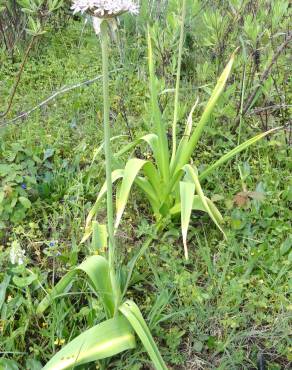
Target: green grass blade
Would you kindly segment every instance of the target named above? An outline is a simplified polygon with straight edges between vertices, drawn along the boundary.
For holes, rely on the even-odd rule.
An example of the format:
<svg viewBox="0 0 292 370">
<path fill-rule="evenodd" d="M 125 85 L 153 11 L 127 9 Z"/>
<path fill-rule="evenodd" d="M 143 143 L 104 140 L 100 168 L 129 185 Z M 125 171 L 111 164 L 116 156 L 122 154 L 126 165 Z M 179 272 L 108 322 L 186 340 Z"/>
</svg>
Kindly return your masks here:
<svg viewBox="0 0 292 370">
<path fill-rule="evenodd" d="M 161 113 L 158 102 L 158 98 L 156 82 L 155 70 L 153 54 L 150 30 L 148 27 L 148 58 L 150 81 L 150 92 L 151 98 L 152 118 L 158 139 L 158 145 L 157 150 L 153 153 L 157 161 L 157 165 L 165 182 L 168 182 L 169 178 L 169 151 L 167 135 L 166 130 L 164 126 Z"/>
<path fill-rule="evenodd" d="M 119 309 L 121 313 L 127 318 L 130 323 L 143 344 L 151 359 L 154 366 L 157 370 L 168 370 L 152 336 L 148 327 L 138 307 L 133 301 L 129 300 L 122 304 Z"/>
<path fill-rule="evenodd" d="M 188 229 L 190 220 L 193 202 L 195 190 L 195 186 L 194 183 L 182 181 L 180 183 L 180 188 L 181 210 L 181 225 L 183 241 L 185 257 L 187 261 L 188 259 L 187 236 Z"/>
<path fill-rule="evenodd" d="M 200 138 L 204 128 L 208 121 L 211 115 L 218 100 L 224 89 L 226 83 L 231 71 L 234 60 L 234 53 L 231 58 L 218 80 L 200 120 L 195 129 L 183 151 L 180 156 L 176 158 L 177 165 L 175 171 L 178 170 L 188 163 L 190 159 L 198 141 Z"/>
<path fill-rule="evenodd" d="M 137 262 L 144 254 L 149 247 L 154 238 L 152 235 L 151 236 L 147 238 L 147 239 L 143 244 L 142 246 L 136 255 L 131 259 L 127 265 L 127 277 L 124 285 L 122 290 L 123 290 L 122 296 L 121 299 L 126 295 L 132 276 L 134 268 Z"/>
<path fill-rule="evenodd" d="M 62 348 L 45 366 L 42 370 L 61 370 L 70 368 L 71 369 L 76 366 L 99 360 L 113 356 L 126 350 L 133 349 L 136 345 L 133 330 L 127 319 L 121 315 L 115 317 L 99 324 L 86 331 L 74 339 Z"/>
<path fill-rule="evenodd" d="M 202 202 L 206 211 L 209 215 L 212 220 L 218 228 L 223 234 L 226 239 L 226 236 L 223 230 L 219 224 L 217 218 L 214 214 L 209 206 L 208 202 L 207 202 L 200 184 L 197 172 L 192 166 L 188 165 L 184 166 L 185 173 L 193 180 L 196 188 L 196 191 Z"/>
<path fill-rule="evenodd" d="M 211 173 L 221 165 L 228 161 L 239 153 L 263 138 L 268 135 L 278 130 L 280 128 L 275 128 L 260 134 L 246 141 L 235 148 L 226 154 L 224 155 L 217 161 L 205 170 L 199 175 L 199 180 L 203 180 L 208 177 Z"/>
<path fill-rule="evenodd" d="M 107 317 L 112 317 L 114 310 L 114 296 L 110 280 L 108 261 L 103 257 L 98 255 L 89 257 L 82 263 L 74 269 L 66 274 L 54 287 L 50 293 L 41 301 L 36 310 L 37 314 L 42 314 L 49 306 L 55 298 L 64 293 L 64 292 L 68 286 L 72 281 L 77 274 L 82 271 L 89 277 L 90 281 L 96 292 L 100 297 L 105 309 Z"/>
<path fill-rule="evenodd" d="M 75 270 L 70 271 L 66 274 L 63 277 L 53 288 L 51 292 L 45 296 L 45 297 L 39 304 L 36 310 L 37 315 L 39 315 L 43 313 L 51 304 L 54 299 L 58 296 L 64 293 L 64 292 L 68 286 L 72 281 L 77 273 L 77 269 L 73 269 Z"/>
</svg>

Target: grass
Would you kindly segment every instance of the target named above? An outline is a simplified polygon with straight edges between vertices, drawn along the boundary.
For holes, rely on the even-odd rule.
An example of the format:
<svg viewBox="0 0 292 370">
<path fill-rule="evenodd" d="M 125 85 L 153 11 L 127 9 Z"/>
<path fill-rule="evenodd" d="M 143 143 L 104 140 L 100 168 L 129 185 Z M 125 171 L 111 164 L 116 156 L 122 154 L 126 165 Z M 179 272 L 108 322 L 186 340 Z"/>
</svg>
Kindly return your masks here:
<svg viewBox="0 0 292 370">
<path fill-rule="evenodd" d="M 250 148 L 239 158 L 213 174 L 205 190 L 207 196 L 211 194 L 224 215 L 227 242 L 221 236 L 206 215 L 193 213 L 188 237 L 189 261 L 184 261 L 179 219 L 173 220 L 167 232 L 155 238 L 148 253 L 139 260 L 128 296 L 134 297 L 146 317 L 169 369 L 250 369 L 256 367 L 258 353 L 264 353 L 269 369 L 288 369 L 291 358 L 289 335 L 291 276 L 291 203 L 292 199 L 291 164 L 284 134 L 281 130 L 277 135 Z M 0 293 L 0 351 L 5 359 L 18 362 L 19 368 L 38 369 L 65 343 L 89 327 L 103 320 L 104 314 L 100 303 L 83 279 L 76 280 L 71 290 L 54 304 L 51 311 L 41 317 L 36 317 L 35 308 L 48 290 L 71 268 L 92 252 L 90 244 L 80 245 L 86 218 L 104 179 L 102 152 L 92 164 L 93 152 L 101 143 L 102 131 L 96 129 L 96 120 L 102 128 L 102 105 L 101 82 L 58 97 L 43 109 L 32 114 L 25 120 L 1 129 L 0 155 L 1 163 L 6 163 L 13 143 L 20 143 L 33 154 L 20 154 L 25 162 L 32 160 L 36 169 L 36 185 L 27 191 L 32 203 L 24 219 L 14 224 L 7 220 L 1 232 L 0 275 L 1 286 Z M 92 31 L 87 27 L 79 46 L 81 23 L 72 21 L 66 29 L 54 34 L 46 34 L 28 62 L 9 119 L 37 104 L 62 86 L 89 79 L 100 74 L 101 62 L 100 50 Z M 112 125 L 113 135 L 125 134 L 137 137 L 147 132 L 148 117 L 141 114 L 149 104 L 145 33 L 141 31 L 137 44 L 125 41 L 123 31 L 121 37 L 125 50 L 123 64 L 119 55 L 112 51 L 115 62 L 110 69 L 119 69 L 111 81 Z M 194 158 L 194 163 L 200 166 L 218 158 L 236 145 L 238 137 L 228 128 L 238 102 L 229 99 L 233 93 L 240 98 L 241 59 L 239 57 L 234 78 L 228 86 Z M 125 214 L 117 240 L 123 251 L 122 257 L 127 262 L 147 235 L 153 235 L 152 217 L 147 204 L 138 192 L 134 191 L 130 198 L 130 205 Z M 194 74 L 185 67 L 182 78 L 183 88 L 199 87 L 201 110 L 210 91 L 217 66 L 212 67 L 212 56 L 195 53 L 196 63 Z M 151 368 L 141 347 L 113 359 L 111 366 L 117 369 L 134 369 Z M 17 66 L 5 60 L 0 71 L 1 102 L 7 98 Z M 15 240 L 19 241 L 27 256 L 25 267 L 14 267 L 8 263 L 10 245 Z M 252 136 L 262 123 L 258 116 L 246 117 L 242 127 L 242 140 Z M 264 199 L 247 199 L 240 207 L 233 198 L 245 189 L 265 194 Z M 178 131 L 195 98 L 187 93 L 179 111 Z M 170 63 L 165 66 L 165 76 L 161 80 L 162 90 L 175 85 Z M 171 121 L 171 94 L 163 94 L 160 101 Z M 284 55 L 274 73 L 283 79 L 287 69 Z M 276 113 L 269 115 L 269 127 L 281 124 L 282 117 Z M 131 139 L 126 138 L 113 144 L 117 150 Z M 189 49 L 183 53 L 183 63 L 189 58 Z M 222 66 L 226 60 L 222 55 L 216 59 Z M 276 97 L 274 86 L 268 90 L 270 96 Z M 143 159 L 149 156 L 142 148 L 139 154 Z M 122 159 L 113 165 L 117 168 L 124 163 Z M 37 276 L 31 282 L 31 271 Z M 125 93 L 125 84 L 132 86 Z M 198 44 L 205 35 L 200 33 Z M 265 103 L 259 100 L 258 107 Z"/>
</svg>

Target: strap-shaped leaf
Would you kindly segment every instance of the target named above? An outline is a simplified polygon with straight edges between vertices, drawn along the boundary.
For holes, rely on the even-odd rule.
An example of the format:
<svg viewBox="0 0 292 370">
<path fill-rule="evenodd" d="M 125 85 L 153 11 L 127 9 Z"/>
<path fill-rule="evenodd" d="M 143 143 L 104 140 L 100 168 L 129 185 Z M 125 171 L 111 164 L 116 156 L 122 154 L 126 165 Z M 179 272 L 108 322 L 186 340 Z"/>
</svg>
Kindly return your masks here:
<svg viewBox="0 0 292 370">
<path fill-rule="evenodd" d="M 88 277 L 90 282 L 98 295 L 99 295 L 104 306 L 107 318 L 113 315 L 115 306 L 114 297 L 113 291 L 110 278 L 108 261 L 104 257 L 95 255 L 89 257 L 82 263 L 74 269 L 70 271 L 56 284 L 52 290 L 40 303 L 37 308 L 37 314 L 42 314 L 49 306 L 56 297 L 64 293 L 64 292 L 69 285 L 77 274 L 81 272 L 85 273 Z"/>
<path fill-rule="evenodd" d="M 157 86 L 157 80 L 155 74 L 155 66 L 152 47 L 151 37 L 150 33 L 150 29 L 148 29 L 148 59 L 150 82 L 150 92 L 151 100 L 152 116 L 152 120 L 154 125 L 158 140 L 157 146 L 157 150 L 155 154 L 156 162 L 164 182 L 167 182 L 169 179 L 169 156 L 170 158 L 168 143 L 167 134 L 165 126 L 163 122 L 162 116 L 159 105 L 158 101 Z"/>
<path fill-rule="evenodd" d="M 194 183 L 184 181 L 180 181 L 180 188 L 181 210 L 181 225 L 183 241 L 185 257 L 187 261 L 188 259 L 187 236 L 188 229 L 190 220 L 193 203 L 194 195 L 195 191 L 195 187 Z"/>
<path fill-rule="evenodd" d="M 137 334 L 149 355 L 156 370 L 168 370 L 154 340 L 148 327 L 137 305 L 132 301 L 128 300 L 121 305 L 119 309 L 122 313 L 128 320 Z"/>
<path fill-rule="evenodd" d="M 216 219 L 219 225 L 220 224 L 223 222 L 223 217 L 218 209 L 214 203 L 209 198 L 205 197 L 205 199 L 213 215 Z M 207 211 L 203 203 L 201 198 L 199 196 L 195 195 L 193 203 L 193 210 L 200 210 L 204 212 L 208 212 Z"/>
<path fill-rule="evenodd" d="M 107 228 L 105 224 L 100 224 L 96 221 L 92 221 L 92 237 L 91 248 L 92 252 L 96 252 L 103 251 L 107 248 L 107 241 L 108 237 Z"/>
<path fill-rule="evenodd" d="M 209 207 L 211 210 L 218 223 L 222 223 L 223 222 L 223 218 L 220 212 L 214 203 L 207 197 L 205 197 L 206 202 L 208 203 Z M 192 210 L 196 210 L 200 211 L 207 212 L 207 211 L 201 199 L 198 195 L 194 195 Z M 172 215 L 180 214 L 181 212 L 181 204 L 180 202 L 176 204 L 171 208 L 170 213 Z"/>
<path fill-rule="evenodd" d="M 83 243 L 89 238 L 92 233 L 91 221 L 95 216 L 98 210 L 100 203 L 101 199 L 103 198 L 107 191 L 107 189 L 106 182 L 105 181 L 99 193 L 94 205 L 90 211 L 86 219 L 85 232 L 83 237 L 81 243 Z M 118 180 L 123 177 L 124 173 L 124 169 L 118 169 L 112 172 L 112 183 L 116 182 Z"/>
<path fill-rule="evenodd" d="M 136 185 L 143 191 L 149 202 L 152 208 L 153 212 L 155 216 L 159 216 L 159 211 L 160 205 L 159 200 L 155 191 L 150 183 L 148 179 L 138 176 L 140 177 L 136 177 L 135 182 Z"/>
<path fill-rule="evenodd" d="M 8 286 L 11 278 L 12 277 L 7 274 L 5 274 L 2 283 L 0 285 L 0 313 L 3 304 L 5 300 L 6 292 Z"/>
<path fill-rule="evenodd" d="M 209 206 L 208 202 L 207 202 L 200 184 L 197 172 L 196 168 L 195 170 L 191 165 L 186 165 L 185 164 L 184 169 L 186 173 L 193 181 L 195 185 L 196 189 L 196 191 L 202 202 L 206 211 L 209 215 L 218 228 L 223 234 L 226 239 L 226 236 L 223 230 L 219 224 L 216 217 Z"/>
<path fill-rule="evenodd" d="M 184 33 L 186 14 L 186 0 L 183 0 L 182 10 L 182 14 L 181 18 L 182 20 L 181 24 L 180 37 L 178 51 L 177 69 L 176 78 L 175 98 L 174 101 L 174 114 L 172 128 L 172 150 L 171 163 L 175 157 L 176 153 L 177 145 L 177 127 L 179 107 L 179 95 L 180 89 L 181 71 L 182 55 L 183 51 L 184 37 Z"/>
<path fill-rule="evenodd" d="M 218 80 L 204 111 L 199 122 L 198 123 L 194 131 L 179 158 L 177 156 L 176 161 L 177 164 L 173 171 L 175 172 L 182 168 L 186 164 L 188 163 L 190 159 L 198 141 L 200 138 L 204 128 L 208 121 L 219 98 L 223 91 L 228 78 L 231 71 L 234 60 L 234 53 L 226 66 Z"/>
<path fill-rule="evenodd" d="M 175 162 L 172 161 L 171 166 L 171 174 L 175 166 L 175 165 L 178 161 L 189 140 L 191 134 L 193 123 L 193 118 L 192 120 L 193 114 L 198 104 L 199 100 L 200 99 L 197 99 L 189 114 L 184 132 L 179 144 L 178 147 L 175 158 Z"/>
<path fill-rule="evenodd" d="M 108 261 L 102 256 L 95 255 L 87 258 L 76 268 L 78 271 L 82 271 L 89 277 L 92 284 L 96 292 L 100 297 L 104 307 L 107 317 L 112 317 L 114 313 L 115 305 L 115 299 L 110 277 L 109 266 Z"/>
<path fill-rule="evenodd" d="M 116 200 L 116 215 L 115 228 L 117 229 L 120 223 L 121 219 L 123 213 L 133 184 L 138 175 L 143 167 L 145 172 L 154 190 L 156 189 L 160 189 L 159 176 L 158 172 L 153 164 L 149 161 L 143 160 L 137 158 L 133 158 L 128 161 L 124 170 L 123 180 L 121 186 L 119 193 Z"/>
<path fill-rule="evenodd" d="M 148 134 L 139 138 L 128 144 L 118 152 L 115 155 L 116 159 L 117 158 L 121 156 L 127 152 L 133 149 L 144 142 L 145 142 L 148 144 L 154 154 L 157 150 L 157 146 L 158 138 L 156 134 Z"/>
<path fill-rule="evenodd" d="M 104 148 L 104 142 L 102 142 L 99 147 L 95 150 L 94 149 L 94 154 L 92 160 L 91 165 L 93 164 L 97 157 L 102 151 Z M 110 141 L 112 142 L 118 139 L 120 139 L 124 137 L 125 138 L 128 136 L 123 134 L 122 135 L 118 135 L 113 137 L 111 137 Z"/>
<path fill-rule="evenodd" d="M 280 129 L 278 127 L 265 132 L 260 134 L 250 139 L 239 145 L 229 152 L 221 157 L 221 158 L 210 166 L 199 175 L 199 179 L 202 180 L 209 176 L 213 171 L 221 165 L 228 161 L 239 153 L 263 138 L 268 135 Z"/>
<path fill-rule="evenodd" d="M 128 199 L 131 188 L 134 182 L 142 167 L 145 165 L 146 161 L 137 158 L 133 158 L 128 161 L 124 170 L 124 174 L 123 179 L 119 193 L 116 200 L 116 216 L 115 227 L 117 230 L 123 213 Z"/>
<path fill-rule="evenodd" d="M 70 368 L 71 369 L 76 366 L 110 357 L 126 350 L 135 348 L 135 338 L 132 327 L 126 318 L 119 314 L 118 316 L 103 322 L 87 330 L 63 347 L 45 366 L 42 370 L 61 370 Z"/>
</svg>

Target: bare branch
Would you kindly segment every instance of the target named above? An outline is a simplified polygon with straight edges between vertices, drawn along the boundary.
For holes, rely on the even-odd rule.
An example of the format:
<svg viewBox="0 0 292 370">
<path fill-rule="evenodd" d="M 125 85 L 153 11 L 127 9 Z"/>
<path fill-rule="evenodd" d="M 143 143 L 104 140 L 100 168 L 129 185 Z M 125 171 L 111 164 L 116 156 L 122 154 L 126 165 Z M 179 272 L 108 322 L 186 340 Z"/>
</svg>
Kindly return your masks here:
<svg viewBox="0 0 292 370">
<path fill-rule="evenodd" d="M 260 77 L 258 86 L 256 88 L 249 96 L 243 108 L 242 115 L 243 116 L 247 113 L 253 102 L 259 90 L 270 74 L 273 66 L 276 62 L 281 53 L 282 53 L 292 39 L 292 32 L 289 32 L 286 36 L 286 38 L 284 42 L 279 46 L 273 57 L 271 61 L 267 67 L 263 72 Z M 236 124 L 238 124 L 240 119 L 239 115 L 236 120 Z"/>
<path fill-rule="evenodd" d="M 68 92 L 74 89 L 79 88 L 83 86 L 87 86 L 97 81 L 102 78 L 102 75 L 98 75 L 100 76 L 97 76 L 92 79 L 83 81 L 69 86 L 65 86 L 59 90 L 57 91 L 34 107 L 27 111 L 22 113 L 19 115 L 10 120 L 0 123 L 0 126 L 4 126 L 8 124 L 13 123 L 20 119 L 25 119 L 32 113 L 38 109 L 46 105 L 52 100 L 56 98 L 56 97 L 60 95 Z M 117 71 L 122 69 L 120 68 L 121 69 L 116 69 L 111 71 L 110 73 L 116 72 Z"/>
<path fill-rule="evenodd" d="M 4 112 L 0 112 L 0 118 L 2 118 L 6 116 L 9 112 L 12 106 L 13 100 L 15 96 L 16 92 L 18 86 L 26 63 L 30 52 L 37 37 L 38 36 L 33 36 L 27 48 L 25 53 L 24 58 L 21 65 L 17 75 L 16 80 L 13 87 L 12 92 L 10 96 L 7 108 Z"/>
<path fill-rule="evenodd" d="M 292 107 L 292 105 L 283 104 L 279 104 L 277 105 L 273 105 L 264 107 L 256 108 L 251 111 L 247 113 L 248 116 L 261 113 L 267 111 L 272 111 L 284 109 Z"/>
</svg>

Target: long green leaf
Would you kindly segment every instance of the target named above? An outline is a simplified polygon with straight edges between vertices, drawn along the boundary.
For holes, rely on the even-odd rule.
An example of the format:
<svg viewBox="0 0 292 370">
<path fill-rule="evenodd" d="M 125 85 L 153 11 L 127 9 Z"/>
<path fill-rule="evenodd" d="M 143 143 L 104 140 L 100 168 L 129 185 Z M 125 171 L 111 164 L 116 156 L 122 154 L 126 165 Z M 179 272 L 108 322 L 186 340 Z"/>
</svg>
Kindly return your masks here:
<svg viewBox="0 0 292 370">
<path fill-rule="evenodd" d="M 123 351 L 135 348 L 136 345 L 133 330 L 127 319 L 121 315 L 119 315 L 112 318 L 99 324 L 86 331 L 71 341 L 54 356 L 45 366 L 42 370 L 61 370 L 70 368 L 71 369 L 76 366 L 99 360 L 113 356 Z"/>
<path fill-rule="evenodd" d="M 106 250 L 108 237 L 107 228 L 105 224 L 100 224 L 96 221 L 92 221 L 92 237 L 91 248 L 92 252 L 100 251 L 104 251 Z"/>
<path fill-rule="evenodd" d="M 224 89 L 227 80 L 231 71 L 234 60 L 234 53 L 230 60 L 219 78 L 217 83 L 213 91 L 199 122 L 190 138 L 188 143 L 180 154 L 180 157 L 176 156 L 176 158 L 174 170 L 175 172 L 181 169 L 184 165 L 188 163 L 192 155 L 197 143 L 200 138 L 204 128 L 208 121 L 211 115 L 218 100 Z"/>
<path fill-rule="evenodd" d="M 226 236 L 223 230 L 218 222 L 216 217 L 209 206 L 208 202 L 207 202 L 200 184 L 197 172 L 191 165 L 186 165 L 185 164 L 184 169 L 186 173 L 193 181 L 195 185 L 196 189 L 196 191 L 202 202 L 207 212 L 212 220 L 223 234 L 226 239 Z"/>
<path fill-rule="evenodd" d="M 218 223 L 222 223 L 223 222 L 223 218 L 220 212 L 216 206 L 209 198 L 205 197 L 205 199 L 207 203 Z M 192 206 L 192 210 L 196 211 L 196 210 L 200 211 L 207 212 L 207 211 L 201 199 L 198 195 L 194 195 L 193 203 Z M 170 213 L 172 215 L 176 215 L 181 213 L 181 204 L 180 202 L 176 204 L 171 208 Z"/>
<path fill-rule="evenodd" d="M 104 142 L 102 142 L 98 148 L 94 151 L 94 154 L 92 160 L 91 165 L 92 167 L 92 165 L 96 159 L 97 157 L 102 151 L 104 147 Z M 112 137 L 111 137 L 110 141 L 112 142 L 118 139 L 121 139 L 123 137 L 127 137 L 127 135 L 121 134 L 123 135 L 119 135 Z"/>
<path fill-rule="evenodd" d="M 119 311 L 127 318 L 130 323 L 143 344 L 151 359 L 153 364 L 157 370 L 168 370 L 154 340 L 146 323 L 137 305 L 132 301 L 128 300 L 120 306 Z"/>
<path fill-rule="evenodd" d="M 176 156 L 175 158 L 180 158 L 181 154 L 181 153 L 185 148 L 189 140 L 191 134 L 193 123 L 193 118 L 192 120 L 193 114 L 198 104 L 199 100 L 200 99 L 197 99 L 189 114 L 184 132 L 177 149 Z M 173 166 L 174 164 L 172 160 L 171 167 L 171 174 L 173 170 Z"/>
<path fill-rule="evenodd" d="M 142 168 L 145 167 L 145 171 L 148 172 L 149 177 L 149 181 L 157 187 L 158 174 L 153 164 L 149 161 L 143 160 L 137 158 L 133 158 L 128 161 L 124 170 L 124 174 L 120 190 L 117 196 L 116 201 L 116 214 L 115 229 L 117 229 L 120 223 L 122 215 L 124 211 L 126 204 L 128 200 L 129 194 L 133 184 L 139 173 Z"/>
<path fill-rule="evenodd" d="M 141 177 L 136 177 L 135 182 L 136 185 L 143 191 L 149 202 L 151 206 L 155 216 L 158 216 L 159 214 L 160 205 L 159 200 L 156 193 L 148 179 Z"/>
<path fill-rule="evenodd" d="M 92 284 L 96 292 L 99 296 L 104 306 L 105 311 L 108 318 L 113 316 L 114 312 L 115 304 L 115 299 L 110 277 L 109 266 L 108 261 L 102 256 L 94 255 L 87 258 L 76 268 L 78 271 L 82 271 L 89 277 Z"/>
<path fill-rule="evenodd" d="M 157 146 L 158 138 L 156 134 L 148 134 L 139 138 L 128 144 L 114 155 L 116 156 L 114 157 L 118 158 L 127 152 L 133 149 L 144 142 L 146 142 L 149 146 L 151 148 L 152 152 L 156 152 L 157 150 Z"/>
<path fill-rule="evenodd" d="M 187 261 L 188 259 L 187 236 L 188 229 L 190 220 L 193 202 L 195 190 L 195 186 L 194 183 L 184 181 L 180 181 L 180 188 L 181 210 L 181 225 L 183 241 L 185 257 Z"/>
<path fill-rule="evenodd" d="M 40 302 L 37 308 L 37 314 L 42 314 L 49 306 L 56 297 L 64 293 L 66 289 L 78 273 L 82 272 L 86 274 L 89 278 L 90 282 L 95 290 L 95 292 L 99 295 L 104 306 L 105 311 L 107 317 L 111 317 L 114 312 L 115 303 L 114 302 L 114 296 L 111 284 L 109 273 L 109 268 L 107 260 L 101 256 L 94 255 L 89 257 L 82 263 L 74 269 L 66 274 L 54 287 L 50 293 Z"/>
<path fill-rule="evenodd" d="M 268 135 L 278 130 L 279 130 L 279 128 L 275 128 L 260 134 L 246 141 L 235 148 L 226 154 L 221 157 L 220 159 L 210 166 L 199 175 L 199 180 L 203 180 L 207 177 L 217 168 L 224 163 L 228 161 L 242 151 L 246 149 L 250 146 L 263 138 Z"/>
<path fill-rule="evenodd" d="M 148 29 L 148 59 L 150 79 L 150 92 L 151 98 L 152 118 L 158 139 L 158 146 L 155 155 L 157 161 L 157 165 L 160 171 L 165 183 L 169 180 L 169 151 L 167 135 L 165 127 L 163 123 L 162 117 L 158 102 L 158 98 L 156 82 L 155 70 L 153 54 L 151 38 L 150 29 Z"/>
<path fill-rule="evenodd" d="M 223 223 L 223 217 L 220 212 L 216 206 L 209 198 L 205 197 L 205 199 L 208 205 L 210 210 L 211 210 L 213 215 L 219 224 Z M 193 205 L 193 210 L 200 210 L 206 212 L 207 212 L 207 210 L 204 205 L 201 198 L 199 196 L 195 196 L 194 198 Z"/>
<path fill-rule="evenodd" d="M 177 139 L 177 123 L 178 119 L 179 101 L 180 82 L 181 76 L 181 68 L 182 56 L 183 48 L 184 36 L 184 32 L 186 13 L 186 0 L 183 0 L 182 11 L 182 20 L 181 25 L 180 36 L 178 52 L 177 68 L 176 83 L 175 93 L 174 108 L 174 114 L 172 128 L 172 152 L 171 163 L 175 157 L 176 153 Z"/>
<path fill-rule="evenodd" d="M 83 243 L 89 238 L 92 233 L 91 221 L 95 216 L 99 208 L 101 199 L 106 195 L 107 189 L 106 183 L 105 181 L 98 195 L 94 205 L 90 211 L 86 219 L 85 232 L 83 237 L 81 243 Z M 123 177 L 124 173 L 124 169 L 118 169 L 112 172 L 112 183 L 116 182 L 118 180 Z"/>
<path fill-rule="evenodd" d="M 157 169 L 151 161 L 147 161 L 143 167 L 143 171 L 145 176 L 149 181 L 153 188 L 155 193 L 155 196 L 158 201 L 163 199 L 165 190 L 163 186 L 163 181 Z"/>
<path fill-rule="evenodd" d="M 2 283 L 0 285 L 0 313 L 3 304 L 5 300 L 6 292 L 8 286 L 11 278 L 12 277 L 7 274 L 5 274 Z"/>
</svg>

